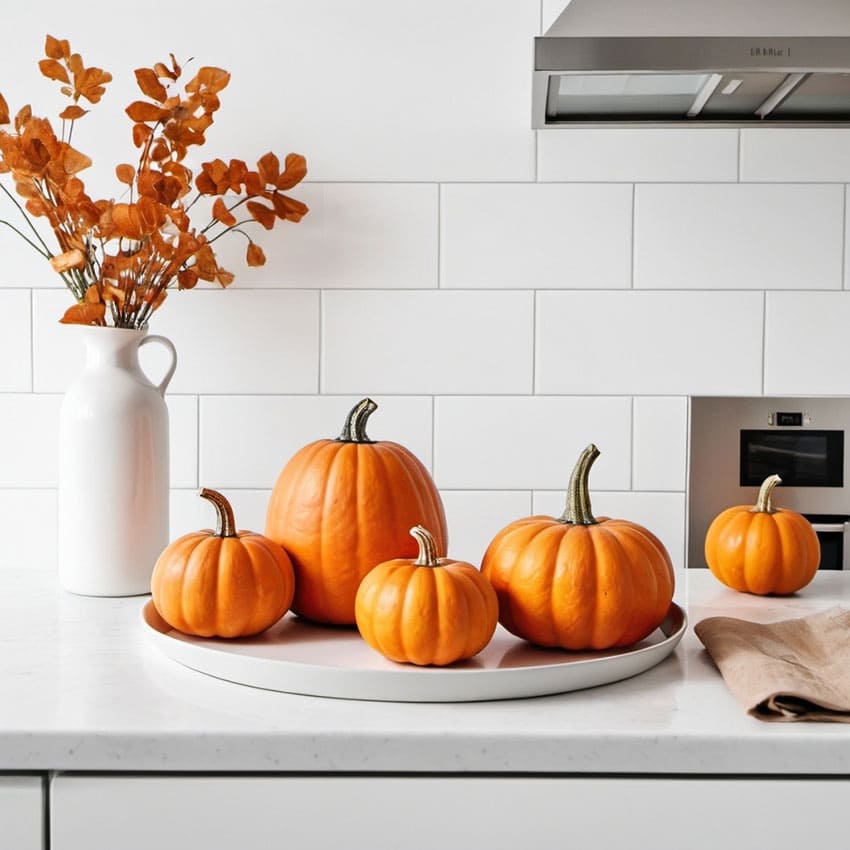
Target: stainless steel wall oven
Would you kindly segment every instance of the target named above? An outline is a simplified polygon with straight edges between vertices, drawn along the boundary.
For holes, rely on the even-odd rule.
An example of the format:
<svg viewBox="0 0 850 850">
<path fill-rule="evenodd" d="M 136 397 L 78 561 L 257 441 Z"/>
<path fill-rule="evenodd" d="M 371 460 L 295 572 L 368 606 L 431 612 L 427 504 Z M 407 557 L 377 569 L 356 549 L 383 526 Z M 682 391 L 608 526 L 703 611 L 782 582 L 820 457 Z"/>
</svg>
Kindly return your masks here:
<svg viewBox="0 0 850 850">
<path fill-rule="evenodd" d="M 703 538 L 712 519 L 727 506 L 755 503 L 758 487 L 768 475 L 779 474 L 783 484 L 774 491 L 774 504 L 803 513 L 811 522 L 821 543 L 821 569 L 850 569 L 850 479 L 845 452 L 845 430 L 850 424 L 850 398 L 691 398 L 688 485 L 688 567 L 704 567 Z"/>
</svg>

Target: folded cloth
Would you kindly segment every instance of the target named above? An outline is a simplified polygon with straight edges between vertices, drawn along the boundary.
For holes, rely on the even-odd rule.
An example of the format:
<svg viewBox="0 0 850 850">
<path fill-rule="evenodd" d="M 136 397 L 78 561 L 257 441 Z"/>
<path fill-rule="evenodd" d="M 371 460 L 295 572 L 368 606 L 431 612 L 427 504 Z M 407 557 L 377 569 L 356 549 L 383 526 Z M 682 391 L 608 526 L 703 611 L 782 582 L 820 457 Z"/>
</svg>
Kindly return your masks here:
<svg viewBox="0 0 850 850">
<path fill-rule="evenodd" d="M 765 624 L 727 617 L 709 617 L 696 624 L 695 632 L 710 654 L 733 694 L 752 716 L 768 721 L 793 721 L 808 720 L 850 722 L 850 611 L 837 606 L 806 617 Z"/>
</svg>

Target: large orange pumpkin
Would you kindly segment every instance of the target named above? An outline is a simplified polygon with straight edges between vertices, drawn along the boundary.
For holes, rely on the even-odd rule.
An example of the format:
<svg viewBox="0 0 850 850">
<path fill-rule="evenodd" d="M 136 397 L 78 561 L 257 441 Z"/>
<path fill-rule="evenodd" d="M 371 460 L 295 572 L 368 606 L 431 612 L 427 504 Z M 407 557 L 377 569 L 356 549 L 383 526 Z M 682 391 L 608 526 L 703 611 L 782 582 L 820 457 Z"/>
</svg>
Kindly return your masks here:
<svg viewBox="0 0 850 850">
<path fill-rule="evenodd" d="M 438 490 L 426 468 L 408 449 L 393 441 L 371 441 L 366 434 L 366 422 L 378 406 L 369 398 L 361 400 L 349 413 L 339 438 L 314 441 L 297 452 L 283 468 L 270 498 L 265 534 L 283 546 L 292 558 L 296 574 L 296 590 L 292 609 L 303 617 L 320 623 L 353 624 L 355 620 L 354 600 L 361 580 L 376 564 L 398 557 L 415 557 L 417 545 L 407 531 L 418 523 L 432 530 L 439 555 L 446 555 L 447 529 L 444 510 Z"/>
<path fill-rule="evenodd" d="M 588 490 L 589 469 L 600 452 L 592 443 L 581 455 L 570 478 L 566 511 L 561 517 L 535 516 L 512 523 L 497 534 L 484 555 L 481 570 L 493 585 L 499 598 L 500 622 L 514 634 L 542 646 L 579 650 L 627 646 L 645 637 L 658 627 L 668 612 L 674 589 L 674 575 L 671 560 L 663 544 L 647 529 L 631 521 L 593 517 Z"/>
<path fill-rule="evenodd" d="M 217 512 L 217 528 L 187 534 L 170 543 L 159 557 L 153 571 L 151 586 L 154 605 L 164 620 L 175 629 L 191 635 L 231 638 L 256 634 L 274 624 L 289 608 L 294 593 L 294 574 L 289 557 L 280 546 L 263 536 L 249 531 L 237 532 L 231 505 L 220 492 L 204 488 L 199 494 L 212 503 Z"/>
<path fill-rule="evenodd" d="M 368 573 L 359 586 L 355 602 L 356 623 L 364 640 L 372 647 L 393 661 L 442 666 L 474 656 L 488 644 L 496 628 L 498 615 L 498 601 L 492 586 L 476 567 L 466 562 L 438 557 L 434 537 L 423 526 L 416 526 L 409 531 L 419 544 L 419 557 L 394 559 L 378 565 Z"/>
<path fill-rule="evenodd" d="M 723 583 L 736 590 L 761 595 L 772 594 L 783 595 L 792 593 L 808 584 L 816 574 L 820 561 L 820 544 L 812 525 L 803 515 L 791 510 L 774 508 L 772 504 L 772 491 L 782 481 L 778 475 L 771 475 L 762 483 L 755 506 L 745 505 L 732 507 L 723 511 L 712 521 L 705 538 L 705 559 L 712 573 Z"/>
</svg>

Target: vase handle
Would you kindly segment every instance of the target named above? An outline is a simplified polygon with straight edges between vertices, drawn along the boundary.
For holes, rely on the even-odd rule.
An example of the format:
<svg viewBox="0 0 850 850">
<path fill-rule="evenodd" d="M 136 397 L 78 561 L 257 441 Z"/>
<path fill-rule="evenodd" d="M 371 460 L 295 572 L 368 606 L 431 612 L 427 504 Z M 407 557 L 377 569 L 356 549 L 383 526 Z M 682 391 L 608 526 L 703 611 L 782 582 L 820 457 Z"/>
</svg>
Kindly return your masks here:
<svg viewBox="0 0 850 850">
<path fill-rule="evenodd" d="M 160 335 L 148 335 L 141 340 L 139 344 L 139 348 L 148 343 L 153 342 L 157 342 L 165 346 L 171 354 L 171 363 L 165 375 L 156 388 L 163 397 L 176 369 L 177 363 L 177 354 L 174 344 L 167 338 Z"/>
</svg>

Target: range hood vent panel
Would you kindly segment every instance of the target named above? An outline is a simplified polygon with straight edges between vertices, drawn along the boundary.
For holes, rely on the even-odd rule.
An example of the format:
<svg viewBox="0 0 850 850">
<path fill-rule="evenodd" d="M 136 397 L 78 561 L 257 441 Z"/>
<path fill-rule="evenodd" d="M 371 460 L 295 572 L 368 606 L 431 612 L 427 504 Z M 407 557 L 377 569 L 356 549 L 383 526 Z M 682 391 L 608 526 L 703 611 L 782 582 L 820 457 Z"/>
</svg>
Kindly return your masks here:
<svg viewBox="0 0 850 850">
<path fill-rule="evenodd" d="M 642 0 L 573 0 L 544 36 L 535 39 L 534 127 L 541 128 L 579 123 L 732 124 L 739 125 L 778 123 L 800 125 L 850 123 L 850 0 Z"/>
</svg>

